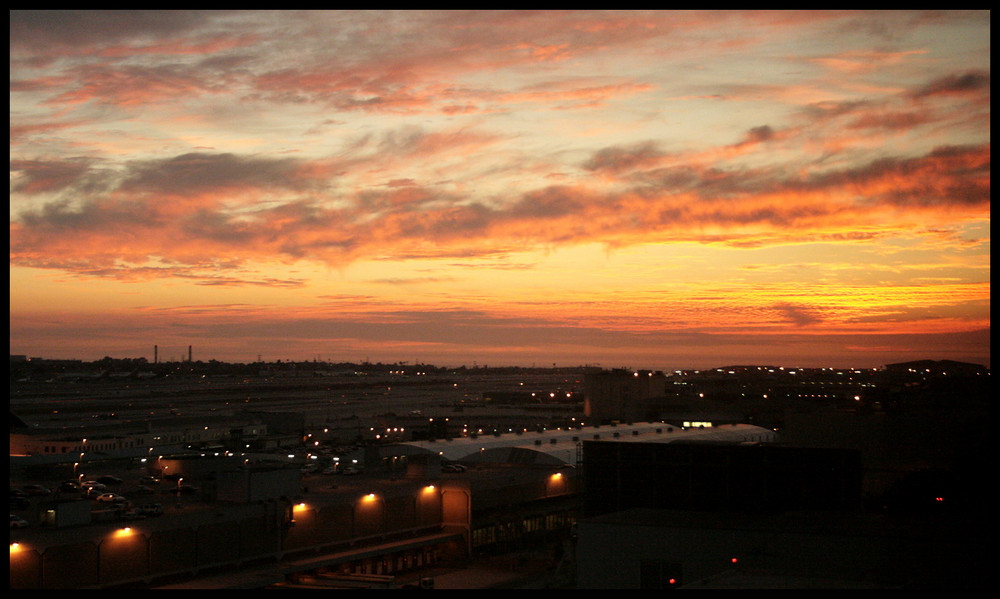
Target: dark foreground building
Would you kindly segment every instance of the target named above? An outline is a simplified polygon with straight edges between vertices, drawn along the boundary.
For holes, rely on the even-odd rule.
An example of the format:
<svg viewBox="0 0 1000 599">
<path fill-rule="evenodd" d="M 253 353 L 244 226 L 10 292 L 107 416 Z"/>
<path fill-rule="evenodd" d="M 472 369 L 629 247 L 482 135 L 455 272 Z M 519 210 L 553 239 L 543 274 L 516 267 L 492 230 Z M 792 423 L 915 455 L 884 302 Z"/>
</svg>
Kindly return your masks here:
<svg viewBox="0 0 1000 599">
<path fill-rule="evenodd" d="M 988 575 L 985 511 L 967 510 L 955 488 L 926 483 L 903 492 L 912 501 L 873 508 L 862 501 L 862 470 L 858 452 L 850 450 L 706 443 L 656 445 L 607 442 L 584 442 L 584 517 L 578 522 L 577 589 L 749 588 L 849 589 L 928 588 L 984 588 Z"/>
</svg>

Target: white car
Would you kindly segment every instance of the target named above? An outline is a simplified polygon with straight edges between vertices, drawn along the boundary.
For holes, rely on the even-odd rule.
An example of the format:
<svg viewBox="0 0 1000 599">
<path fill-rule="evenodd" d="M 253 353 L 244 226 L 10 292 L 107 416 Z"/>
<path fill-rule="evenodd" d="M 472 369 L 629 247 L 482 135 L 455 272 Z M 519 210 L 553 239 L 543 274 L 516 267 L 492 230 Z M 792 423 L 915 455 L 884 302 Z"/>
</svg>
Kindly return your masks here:
<svg viewBox="0 0 1000 599">
<path fill-rule="evenodd" d="M 98 502 L 115 503 L 127 503 L 128 500 L 124 497 L 120 495 L 113 493 L 103 493 L 96 498 Z"/>
<path fill-rule="evenodd" d="M 29 526 L 28 522 L 22 518 L 14 514 L 10 514 L 10 528 L 25 528 Z"/>
</svg>

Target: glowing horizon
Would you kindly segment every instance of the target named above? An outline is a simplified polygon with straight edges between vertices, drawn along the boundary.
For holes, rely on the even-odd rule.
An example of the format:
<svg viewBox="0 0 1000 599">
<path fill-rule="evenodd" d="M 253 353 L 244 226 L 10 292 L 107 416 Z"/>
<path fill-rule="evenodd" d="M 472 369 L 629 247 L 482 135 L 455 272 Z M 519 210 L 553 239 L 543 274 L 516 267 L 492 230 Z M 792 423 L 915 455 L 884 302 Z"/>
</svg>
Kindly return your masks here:
<svg viewBox="0 0 1000 599">
<path fill-rule="evenodd" d="M 205 360 L 417 361 L 443 365 L 595 364 L 670 369 L 757 362 L 795 366 L 871 367 L 916 359 L 948 359 L 990 365 L 990 15 L 988 11 L 302 11 L 11 11 L 10 57 L 10 353 L 53 358 L 152 357 L 152 347 Z"/>
</svg>

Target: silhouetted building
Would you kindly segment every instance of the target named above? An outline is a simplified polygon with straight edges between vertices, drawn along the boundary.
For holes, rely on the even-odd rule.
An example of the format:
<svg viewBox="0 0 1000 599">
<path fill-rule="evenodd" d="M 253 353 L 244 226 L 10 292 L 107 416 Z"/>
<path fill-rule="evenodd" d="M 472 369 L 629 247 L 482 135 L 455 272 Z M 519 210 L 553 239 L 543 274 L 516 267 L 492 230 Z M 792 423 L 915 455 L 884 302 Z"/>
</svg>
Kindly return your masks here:
<svg viewBox="0 0 1000 599">
<path fill-rule="evenodd" d="M 650 420 L 651 399 L 663 396 L 665 392 L 666 378 L 662 372 L 642 371 L 631 371 L 618 369 L 584 374 L 584 416 L 598 422 L 618 421 L 629 422 Z"/>
<path fill-rule="evenodd" d="M 621 443 L 610 441 L 584 441 L 583 446 L 583 471 L 585 483 L 584 514 L 593 515 L 633 508 L 774 512 L 796 509 L 858 509 L 861 505 L 862 471 L 859 453 L 849 450 L 786 447 L 774 445 L 717 442 Z"/>
</svg>

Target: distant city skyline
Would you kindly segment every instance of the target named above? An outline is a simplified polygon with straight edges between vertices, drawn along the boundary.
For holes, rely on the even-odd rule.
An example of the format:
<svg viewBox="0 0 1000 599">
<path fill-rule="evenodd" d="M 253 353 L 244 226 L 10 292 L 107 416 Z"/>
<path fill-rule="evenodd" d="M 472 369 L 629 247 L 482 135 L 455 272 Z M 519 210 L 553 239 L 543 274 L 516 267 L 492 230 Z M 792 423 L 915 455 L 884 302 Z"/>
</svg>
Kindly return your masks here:
<svg viewBox="0 0 1000 599">
<path fill-rule="evenodd" d="M 482 364 L 475 362 L 468 364 L 439 364 L 420 360 L 383 361 L 366 359 L 337 361 L 318 356 L 308 359 L 295 360 L 279 358 L 269 359 L 259 356 L 255 359 L 229 361 L 212 358 L 190 358 L 176 354 L 151 359 L 144 355 L 113 357 L 106 355 L 94 360 L 86 360 L 78 358 L 57 358 L 49 356 L 31 356 L 23 354 L 11 354 L 12 362 L 26 365 L 40 363 L 44 366 L 69 363 L 92 364 L 102 363 L 109 359 L 114 363 L 110 367 L 113 371 L 122 364 L 129 364 L 131 368 L 135 368 L 135 362 L 145 360 L 148 366 L 191 363 L 202 365 L 210 369 L 213 364 L 239 366 L 249 366 L 257 364 L 274 365 L 294 365 L 309 364 L 331 366 L 353 365 L 358 366 L 377 366 L 396 369 L 388 372 L 398 374 L 426 374 L 435 370 L 465 369 L 470 370 L 557 370 L 598 369 L 605 371 L 680 373 L 721 370 L 725 368 L 768 369 L 772 368 L 793 374 L 797 371 L 862 370 L 868 371 L 909 364 L 917 364 L 921 368 L 935 366 L 934 374 L 955 374 L 944 371 L 940 373 L 936 367 L 958 364 L 989 369 L 989 365 L 970 362 L 928 358 L 897 362 L 889 362 L 871 367 L 837 365 L 815 366 L 795 366 L 773 363 L 739 362 L 720 363 L 707 366 L 679 368 L 653 368 L 621 364 L 616 365 L 592 363 L 540 364 Z M 417 372 L 426 367 L 429 372 Z"/>
<path fill-rule="evenodd" d="M 445 366 L 601 365 L 670 370 L 747 363 L 868 368 L 925 358 L 990 365 L 990 11 L 10 11 L 10 354 L 91 361 L 102 358 L 173 357 L 226 361 L 420 362 Z"/>
</svg>

